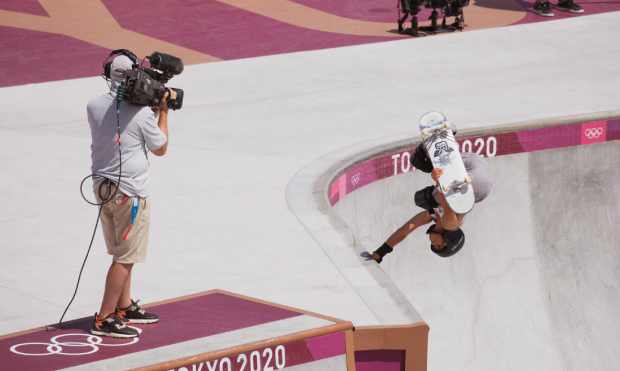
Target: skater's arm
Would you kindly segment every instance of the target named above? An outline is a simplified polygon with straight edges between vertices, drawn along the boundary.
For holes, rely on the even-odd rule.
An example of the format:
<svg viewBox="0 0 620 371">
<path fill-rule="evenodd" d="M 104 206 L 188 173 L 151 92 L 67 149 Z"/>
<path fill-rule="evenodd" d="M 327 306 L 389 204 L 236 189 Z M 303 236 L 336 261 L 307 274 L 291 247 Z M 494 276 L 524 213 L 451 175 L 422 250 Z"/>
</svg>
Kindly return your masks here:
<svg viewBox="0 0 620 371">
<path fill-rule="evenodd" d="M 416 215 L 396 231 L 388 238 L 386 242 L 390 247 L 394 248 L 398 244 L 403 241 L 406 237 L 416 229 L 421 226 L 429 223 L 433 221 L 433 219 L 428 212 L 429 211 L 424 210 Z"/>
<path fill-rule="evenodd" d="M 369 255 L 380 264 L 384 255 L 392 251 L 395 246 L 401 242 L 412 232 L 420 226 L 427 224 L 434 220 L 426 210 L 416 215 L 391 235 L 381 248 Z M 382 249 L 388 249 L 381 253 Z"/>
<path fill-rule="evenodd" d="M 442 191 L 438 192 L 441 205 L 444 211 L 441 221 L 443 228 L 447 230 L 454 230 L 459 228 L 460 222 L 458 217 L 456 213 L 451 209 L 446 200 L 444 195 Z M 431 175 L 437 186 L 440 186 L 439 178 L 443 173 L 442 168 L 436 168 L 432 171 Z"/>
</svg>

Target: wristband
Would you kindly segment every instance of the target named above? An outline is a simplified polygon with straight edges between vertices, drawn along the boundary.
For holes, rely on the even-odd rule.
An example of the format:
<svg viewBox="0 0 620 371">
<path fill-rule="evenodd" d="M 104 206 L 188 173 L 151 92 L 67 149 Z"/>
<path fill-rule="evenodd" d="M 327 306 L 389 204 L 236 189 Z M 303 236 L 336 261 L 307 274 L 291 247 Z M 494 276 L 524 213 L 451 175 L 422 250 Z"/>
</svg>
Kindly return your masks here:
<svg viewBox="0 0 620 371">
<path fill-rule="evenodd" d="M 388 243 L 384 243 L 382 246 L 372 253 L 377 253 L 380 257 L 379 259 L 375 259 L 375 260 L 377 263 L 381 263 L 385 255 L 392 252 L 393 250 L 394 249 L 386 244 Z"/>
</svg>

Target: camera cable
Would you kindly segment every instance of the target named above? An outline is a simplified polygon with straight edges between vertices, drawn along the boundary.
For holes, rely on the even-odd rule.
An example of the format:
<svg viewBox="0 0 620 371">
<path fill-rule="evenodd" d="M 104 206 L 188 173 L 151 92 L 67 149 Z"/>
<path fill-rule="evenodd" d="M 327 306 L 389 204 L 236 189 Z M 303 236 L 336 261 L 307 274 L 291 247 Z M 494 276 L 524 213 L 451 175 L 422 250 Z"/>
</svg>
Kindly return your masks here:
<svg viewBox="0 0 620 371">
<path fill-rule="evenodd" d="M 93 177 L 94 174 L 89 175 L 83 179 L 80 185 L 80 191 L 83 198 L 87 203 L 95 206 L 99 206 L 99 210 L 97 220 L 95 226 L 88 249 L 80 270 L 74 293 L 69 303 L 65 309 L 58 323 L 58 328 L 60 328 L 65 315 L 76 296 L 85 264 L 91 250 L 103 206 L 112 200 L 118 189 L 120 184 L 122 171 L 121 143 L 120 122 L 120 108 L 124 95 L 124 85 L 119 85 L 117 89 L 116 98 L 115 98 L 117 105 L 117 137 L 114 142 L 118 143 L 119 155 L 119 176 L 116 184 L 105 177 L 103 182 L 107 182 L 108 185 L 103 196 L 101 192 L 101 186 L 98 187 L 98 193 L 101 203 L 91 202 L 84 196 L 83 189 L 84 182 L 89 178 Z M 111 187 L 111 183 L 115 185 L 114 191 L 110 193 Z"/>
</svg>

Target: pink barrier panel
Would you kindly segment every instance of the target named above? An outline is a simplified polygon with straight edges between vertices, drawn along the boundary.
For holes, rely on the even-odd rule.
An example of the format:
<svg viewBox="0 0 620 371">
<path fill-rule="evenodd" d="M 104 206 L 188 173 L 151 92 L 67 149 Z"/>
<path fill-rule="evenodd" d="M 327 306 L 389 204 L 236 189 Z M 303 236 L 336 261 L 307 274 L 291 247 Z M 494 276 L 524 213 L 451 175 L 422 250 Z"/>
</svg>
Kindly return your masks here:
<svg viewBox="0 0 620 371">
<path fill-rule="evenodd" d="M 340 332 L 266 348 L 229 357 L 199 363 L 169 371 L 217 370 L 228 371 L 257 370 L 277 370 L 308 363 L 323 359 L 330 358 L 346 354 L 345 333 Z M 343 365 L 346 369 L 346 360 Z"/>
<path fill-rule="evenodd" d="M 365 351 L 355 351 L 356 371 L 405 371 L 405 360 L 406 352 L 403 350 L 369 350 Z"/>
<path fill-rule="evenodd" d="M 462 152 L 474 152 L 486 157 L 491 157 L 563 147 L 596 143 L 620 139 L 620 120 L 610 120 L 553 127 L 459 139 L 457 141 Z M 392 153 L 366 162 L 348 171 L 333 182 L 330 187 L 329 198 L 332 206 L 348 194 L 366 185 L 382 179 L 416 170 L 410 164 L 410 155 L 412 148 L 408 150 Z"/>
</svg>

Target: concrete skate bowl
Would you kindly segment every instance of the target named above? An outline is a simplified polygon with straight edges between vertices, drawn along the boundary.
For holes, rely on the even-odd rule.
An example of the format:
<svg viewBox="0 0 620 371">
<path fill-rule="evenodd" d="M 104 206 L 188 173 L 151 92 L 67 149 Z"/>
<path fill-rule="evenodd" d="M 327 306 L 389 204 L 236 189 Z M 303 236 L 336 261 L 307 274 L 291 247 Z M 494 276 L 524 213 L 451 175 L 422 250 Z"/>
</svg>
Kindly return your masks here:
<svg viewBox="0 0 620 371">
<path fill-rule="evenodd" d="M 457 135 L 461 150 L 481 153 L 487 159 L 492 171 L 493 189 L 489 197 L 473 209 L 462 227 L 466 235 L 466 245 L 460 253 L 449 259 L 439 258 L 431 252 L 425 226 L 415 231 L 386 257 L 380 267 L 430 328 L 428 340 L 428 370 L 613 370 L 620 364 L 620 355 L 617 351 L 620 340 L 620 170 L 620 110 L 594 114 L 465 131 Z M 374 251 L 392 232 L 421 210 L 413 202 L 413 192 L 433 183 L 429 175 L 413 169 L 408 164 L 408 153 L 420 142 L 417 137 L 384 142 L 323 165 L 325 173 L 315 181 L 314 200 L 321 185 L 331 210 L 316 208 L 331 217 L 340 234 L 350 233 L 352 241 L 342 249 Z"/>
</svg>

